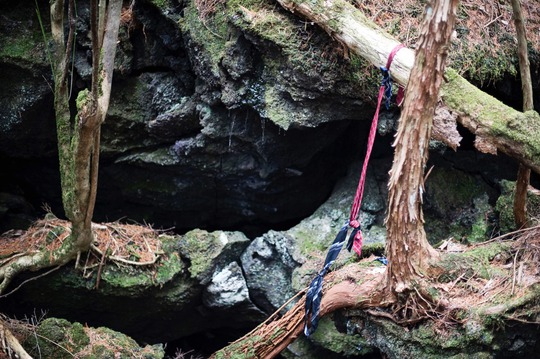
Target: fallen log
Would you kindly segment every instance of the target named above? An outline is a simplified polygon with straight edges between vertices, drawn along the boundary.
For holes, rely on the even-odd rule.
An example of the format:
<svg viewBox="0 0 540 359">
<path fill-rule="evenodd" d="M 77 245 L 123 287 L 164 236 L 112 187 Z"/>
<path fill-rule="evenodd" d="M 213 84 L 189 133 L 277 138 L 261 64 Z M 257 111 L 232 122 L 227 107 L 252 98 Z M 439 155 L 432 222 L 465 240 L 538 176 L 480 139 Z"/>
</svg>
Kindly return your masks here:
<svg viewBox="0 0 540 359">
<path fill-rule="evenodd" d="M 475 145 L 481 152 L 494 154 L 501 152 L 514 158 L 540 174 L 540 116 L 534 110 L 523 113 L 510 108 L 468 82 L 454 70 L 446 69 L 446 80 L 441 89 L 441 97 L 443 105 L 435 116 L 452 122 L 454 118 L 476 136 Z M 353 52 L 369 61 L 377 67 L 384 66 L 390 53 L 399 42 L 381 29 L 358 9 L 345 0 L 311 0 L 307 2 L 300 0 L 277 0 L 285 9 L 300 15 L 317 24 L 333 37 Z M 414 51 L 404 47 L 395 56 L 392 65 L 392 76 L 395 81 L 404 86 L 407 84 L 414 61 Z M 455 149 L 458 144 L 455 139 L 448 141 L 448 130 L 434 130 L 434 135 L 439 134 L 439 138 Z M 436 120 L 433 126 L 437 126 Z"/>
</svg>

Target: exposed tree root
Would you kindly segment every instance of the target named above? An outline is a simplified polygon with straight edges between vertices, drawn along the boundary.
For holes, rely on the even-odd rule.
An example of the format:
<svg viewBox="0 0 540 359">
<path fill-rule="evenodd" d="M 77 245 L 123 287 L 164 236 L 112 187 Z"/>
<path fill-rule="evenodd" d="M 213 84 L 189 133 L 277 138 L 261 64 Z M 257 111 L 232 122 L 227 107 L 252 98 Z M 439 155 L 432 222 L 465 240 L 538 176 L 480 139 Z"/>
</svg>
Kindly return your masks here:
<svg viewBox="0 0 540 359">
<path fill-rule="evenodd" d="M 305 297 L 303 294 L 298 302 L 283 316 L 279 317 L 279 311 L 275 313 L 265 322 L 260 325 L 254 330 L 225 348 L 213 354 L 210 358 L 229 358 L 236 354 L 241 354 L 246 358 L 274 358 L 291 343 L 303 333 Z M 321 316 L 342 308 L 365 308 L 381 306 L 385 306 L 389 304 L 385 299 L 384 290 L 384 278 L 385 268 L 379 267 L 371 267 L 369 268 L 356 268 L 354 275 L 362 279 L 361 283 L 353 281 L 350 270 L 342 270 L 327 276 L 320 312 Z"/>
<path fill-rule="evenodd" d="M 366 267 L 353 263 L 330 273 L 326 277 L 320 312 L 323 316 L 339 309 L 364 309 L 368 315 L 387 319 L 404 326 L 410 326 L 429 321 L 433 323 L 435 328 L 443 333 L 467 321 L 469 317 L 475 318 L 479 314 L 529 324 L 538 322 L 540 308 L 533 307 L 537 300 L 540 281 L 540 270 L 536 264 L 540 261 L 540 226 L 512 233 L 517 237 L 514 241 L 502 241 L 506 236 L 494 239 L 488 243 L 475 245 L 456 253 L 452 246 L 440 251 L 440 259 L 431 270 L 440 274 L 417 284 L 413 289 L 400 294 L 400 298 L 387 297 L 386 278 L 386 267 Z M 212 355 L 216 359 L 241 355 L 246 358 L 273 358 L 283 350 L 303 333 L 305 296 L 305 291 L 298 294 L 299 300 L 287 313 L 280 315 L 281 309 L 277 311 L 265 322 L 243 337 Z M 488 276 L 480 273 L 488 271 Z M 446 263 L 452 266 L 446 269 Z"/>
<path fill-rule="evenodd" d="M 19 273 L 25 271 L 36 271 L 52 267 L 58 268 L 77 258 L 76 265 L 78 269 L 81 251 L 79 247 L 75 246 L 67 239 L 73 234 L 70 222 L 58 219 L 49 214 L 48 219 L 37 221 L 27 232 L 6 233 L 0 237 L 0 295 L 5 292 L 12 279 Z M 155 265 L 162 253 L 159 232 L 149 227 L 136 225 L 114 223 L 92 224 L 94 242 L 90 244 L 86 262 L 81 268 L 86 276 L 86 272 L 91 273 L 92 268 L 103 265 L 105 260 L 111 261 L 120 265 L 141 266 Z M 47 272 L 37 277 L 45 275 L 51 272 Z"/>
</svg>

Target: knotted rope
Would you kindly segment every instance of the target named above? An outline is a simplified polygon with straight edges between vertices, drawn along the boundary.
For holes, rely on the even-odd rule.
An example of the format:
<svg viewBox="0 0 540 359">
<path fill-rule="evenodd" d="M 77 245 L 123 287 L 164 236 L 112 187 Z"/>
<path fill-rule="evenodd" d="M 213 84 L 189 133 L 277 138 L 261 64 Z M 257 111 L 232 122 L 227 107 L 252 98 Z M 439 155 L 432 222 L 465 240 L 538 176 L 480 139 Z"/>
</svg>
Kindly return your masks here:
<svg viewBox="0 0 540 359">
<path fill-rule="evenodd" d="M 387 109 L 389 108 L 392 91 L 392 80 L 389 71 L 392 62 L 395 55 L 405 45 L 399 44 L 393 49 L 389 55 L 386 66 L 380 67 L 383 77 L 378 96 L 378 102 L 369 133 L 366 154 L 363 164 L 361 174 L 350 213 L 349 219 L 339 231 L 328 252 L 322 269 L 312 281 L 306 295 L 304 332 L 307 337 L 316 331 L 319 320 L 319 313 L 322 296 L 322 286 L 324 276 L 335 261 L 339 254 L 347 237 L 349 227 L 353 228 L 346 244 L 348 251 L 354 250 L 360 257 L 362 249 L 362 241 L 363 241 L 359 217 L 367 171 L 367 167 L 371 154 L 376 134 L 380 107 L 382 103 L 383 98 L 387 98 L 385 104 Z M 401 105 L 403 95 L 403 87 L 399 86 L 396 102 Z"/>
</svg>

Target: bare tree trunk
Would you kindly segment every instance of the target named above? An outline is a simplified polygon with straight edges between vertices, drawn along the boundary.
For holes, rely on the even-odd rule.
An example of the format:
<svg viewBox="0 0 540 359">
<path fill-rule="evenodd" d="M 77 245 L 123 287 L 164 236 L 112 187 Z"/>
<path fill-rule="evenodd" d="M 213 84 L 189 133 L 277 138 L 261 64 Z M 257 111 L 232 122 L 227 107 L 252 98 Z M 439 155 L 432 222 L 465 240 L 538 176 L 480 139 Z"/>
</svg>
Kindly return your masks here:
<svg viewBox="0 0 540 359">
<path fill-rule="evenodd" d="M 534 110 L 533 101 L 533 94 L 530 70 L 530 64 L 528 54 L 526 33 L 522 8 L 519 0 L 511 0 L 518 43 L 518 55 L 520 67 L 520 74 L 522 83 L 523 105 L 523 112 Z M 517 175 L 516 185 L 513 208 L 516 226 L 518 228 L 523 228 L 528 226 L 527 209 L 527 198 L 528 188 L 530 181 L 530 177 L 531 169 L 520 163 Z"/>
<path fill-rule="evenodd" d="M 424 191 L 424 170 L 428 157 L 433 117 L 438 100 L 439 89 L 443 79 L 447 54 L 447 46 L 450 40 L 454 25 L 458 0 L 439 0 L 428 4 L 426 10 L 427 14 L 419 38 L 415 63 L 411 73 L 411 78 L 406 93 L 398 130 L 394 144 L 395 150 L 393 165 L 390 173 L 388 215 L 386 220 L 387 230 L 387 245 L 386 250 L 388 261 L 387 289 L 392 293 L 402 293 L 424 276 L 430 261 L 439 256 L 427 241 L 422 210 L 422 198 Z"/>
<path fill-rule="evenodd" d="M 82 251 L 88 250 L 93 240 L 91 224 L 96 196 L 99 154 L 100 130 L 108 109 L 122 4 L 122 0 L 109 0 L 106 12 L 99 12 L 97 0 L 91 0 L 91 20 L 93 62 L 91 91 L 82 90 L 77 97 L 77 113 L 72 115 L 70 109 L 70 101 L 69 70 L 75 36 L 75 0 L 51 0 L 51 29 L 54 48 L 53 54 L 54 104 L 56 119 L 63 205 L 67 217 L 72 223 L 71 234 L 64 241 L 60 247 L 52 252 L 42 251 L 17 257 L 10 261 L 5 261 L 0 268 L 0 293 L 4 292 L 11 279 L 21 271 L 29 270 L 34 271 L 51 266 L 62 265 L 73 259 Z M 66 42 L 64 33 L 65 19 L 64 12 L 66 1 L 68 1 L 68 11 L 67 18 L 69 31 Z M 101 0 L 103 8 L 107 1 Z M 107 18 L 98 19 L 99 14 Z M 100 21 L 106 26 L 100 27 Z"/>
<path fill-rule="evenodd" d="M 525 114 L 514 110 L 486 94 L 468 82 L 451 69 L 447 69 L 446 76 L 447 82 L 443 83 L 441 90 L 442 101 L 449 111 L 457 116 L 457 120 L 477 137 L 476 145 L 479 150 L 496 154 L 499 151 L 515 158 L 540 174 L 540 145 L 533 140 L 540 137 L 540 116 L 535 112 L 530 111 Z M 281 5 L 292 12 L 297 13 L 316 23 L 355 53 L 363 57 L 378 67 L 384 66 L 390 52 L 399 42 L 383 31 L 360 11 L 345 0 L 314 0 L 310 1 L 300 0 L 277 0 Z M 392 67 L 392 78 L 402 85 L 407 85 L 415 54 L 409 49 L 402 49 L 396 54 Z M 442 136 L 437 138 L 454 148 L 459 143 L 449 142 Z"/>
</svg>

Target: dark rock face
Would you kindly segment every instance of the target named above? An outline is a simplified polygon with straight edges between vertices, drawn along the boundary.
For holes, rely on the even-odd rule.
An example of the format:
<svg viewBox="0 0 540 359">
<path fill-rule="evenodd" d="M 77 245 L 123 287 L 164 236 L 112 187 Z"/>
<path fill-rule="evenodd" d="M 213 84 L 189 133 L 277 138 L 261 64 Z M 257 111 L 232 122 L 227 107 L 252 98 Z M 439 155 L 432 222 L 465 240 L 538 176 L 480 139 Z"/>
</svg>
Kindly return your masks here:
<svg viewBox="0 0 540 359">
<path fill-rule="evenodd" d="M 247 283 L 251 291 L 252 297 L 256 305 L 268 312 L 272 312 L 278 308 L 296 293 L 293 289 L 291 283 L 292 271 L 299 266 L 304 260 L 295 255 L 295 243 L 294 238 L 279 232 L 270 231 L 264 235 L 255 239 L 242 255 L 242 265 L 246 278 Z"/>
<path fill-rule="evenodd" d="M 261 34 L 248 30 L 249 24 L 224 23 L 228 39 L 216 37 L 197 20 L 194 5 L 157 8 L 152 2 L 137 2 L 122 24 L 109 115 L 102 129 L 102 159 L 95 221 L 126 217 L 139 221 L 145 221 L 182 232 L 194 228 L 223 229 L 241 229 L 252 235 L 259 234 L 269 227 L 285 228 L 315 210 L 328 196 L 335 182 L 345 172 L 346 148 L 357 144 L 351 140 L 351 119 L 363 118 L 364 106 L 359 96 L 344 93 L 354 93 L 353 81 L 337 80 L 336 75 L 343 64 L 328 65 L 323 74 L 305 66 L 300 68 L 289 48 L 286 52 L 281 41 L 270 42 Z M 0 156 L 7 165 L 17 166 L 17 176 L 2 174 L 0 184 L 7 189 L 22 181 L 26 186 L 16 188 L 27 197 L 36 192 L 29 202 L 37 209 L 47 202 L 58 215 L 62 213 L 58 183 L 52 191 L 50 187 L 58 178 L 29 175 L 28 167 L 33 174 L 50 173 L 56 161 L 54 113 L 48 77 L 50 73 L 38 22 L 22 15 L 33 12 L 34 2 L 26 1 L 21 5 L 29 11 L 6 10 L 0 29 L 3 43 L 15 25 L 17 40 L 24 44 L 12 50 L 3 50 L 0 60 L 4 81 L 0 94 L 4 105 L 0 111 Z M 89 50 L 88 4 L 78 6 L 77 38 L 73 95 L 88 85 L 91 72 Z M 47 32 L 48 8 L 39 9 Z M 206 35 L 218 40 L 217 45 L 205 40 Z M 325 35 L 314 30 L 315 37 L 324 39 Z M 21 27 L 23 21 L 30 21 L 31 26 Z M 223 51 L 216 54 L 215 45 Z"/>
<path fill-rule="evenodd" d="M 114 220 L 123 217 L 183 232 L 195 228 L 241 230 L 254 237 L 271 228 L 286 229 L 314 211 L 328 197 L 336 181 L 345 174 L 350 152 L 357 152 L 365 137 L 361 134 L 366 107 L 353 77 L 343 81 L 338 75 L 350 70 L 351 65 L 335 54 L 328 57 L 307 47 L 297 54 L 287 43 L 305 46 L 310 36 L 332 52 L 327 35 L 313 26 L 298 39 L 273 39 L 253 29 L 230 12 L 214 36 L 216 23 L 202 25 L 191 2 L 159 8 L 151 1 L 137 1 L 131 10 L 127 9 L 120 31 L 111 101 L 107 118 L 103 126 L 99 186 L 94 221 Z M 277 257 L 246 263 L 239 258 L 250 241 L 246 238 L 213 248 L 198 247 L 195 243 L 213 243 L 206 234 L 194 239 L 189 248 L 179 247 L 177 252 L 189 269 L 186 273 L 179 267 L 169 282 L 135 293 L 132 287 L 121 289 L 114 280 L 122 274 L 104 270 L 100 292 L 91 289 L 93 280 L 82 280 L 70 269 L 47 278 L 52 287 L 36 282 L 23 290 L 31 300 L 24 301 L 24 308 L 47 308 L 59 317 L 91 321 L 116 328 L 145 341 L 165 341 L 220 328 L 245 328 L 256 324 L 293 294 L 289 279 L 301 260 L 294 256 L 292 238 L 273 232 L 254 242 L 266 248 L 250 249 L 245 259 L 268 250 Z M 59 216 L 62 212 L 56 151 L 55 125 L 49 65 L 37 20 L 27 23 L 36 3 L 27 0 L 17 3 L 9 1 L 0 5 L 0 44 L 5 45 L 13 37 L 23 43 L 8 54 L 5 46 L 0 46 L 0 68 L 4 82 L 0 94 L 3 106 L 0 110 L 0 161 L 10 170 L 0 172 L 0 231 L 23 226 L 47 202 Z M 73 78 L 73 98 L 90 83 L 91 68 L 87 2 L 78 3 L 77 39 Z M 40 11 L 47 33 L 49 12 L 45 5 Z M 279 281 L 280 287 L 266 289 L 264 280 Z M 284 23 L 290 24 L 293 16 L 275 12 Z M 307 58 L 318 60 L 317 70 L 306 63 Z M 212 257 L 215 248 L 222 250 L 219 258 Z M 59 299 L 68 289 L 69 299 Z M 22 311 L 23 302 L 12 306 Z M 210 265 L 200 258 L 213 258 Z M 273 268 L 275 276 L 269 276 L 268 268 Z"/>
<path fill-rule="evenodd" d="M 323 259 L 329 243 L 346 220 L 358 178 L 361 159 L 346 180 L 330 197 L 337 180 L 345 175 L 353 153 L 361 155 L 373 110 L 365 103 L 376 90 L 355 73 L 359 64 L 345 59 L 324 32 L 269 4 L 250 2 L 248 12 L 225 6 L 203 25 L 192 2 L 138 0 L 121 26 L 110 109 L 102 131 L 102 152 L 95 222 L 125 217 L 182 232 L 196 228 L 242 231 L 255 239 L 250 245 L 247 238 L 229 242 L 229 246 L 197 247 L 198 236 L 189 247 L 176 247 L 183 264 L 163 287 L 152 284 L 143 295 L 121 294 L 113 284 L 106 293 L 89 289 L 96 281 L 69 284 L 79 273 L 57 274 L 52 278 L 61 282 L 49 292 L 61 296 L 70 289 L 69 301 L 52 300 L 35 281 L 25 288 L 27 307 L 62 305 L 64 311 L 57 314 L 76 319 L 98 317 L 105 323 L 143 339 L 156 342 L 209 331 L 214 328 L 245 328 L 261 321 L 262 311 L 271 312 L 308 283 L 320 267 L 298 270 L 306 255 L 318 251 Z M 34 0 L 0 2 L 0 73 L 4 83 L 0 88 L 0 181 L 0 231 L 24 227 L 44 203 L 50 204 L 55 213 L 62 214 L 61 205 L 50 72 L 38 22 L 27 14 L 34 14 Z M 490 161 L 446 152 L 431 157 L 436 166 L 426 190 L 426 207 L 438 221 L 427 230 L 434 242 L 447 238 L 452 229 L 442 221 L 456 221 L 468 228 L 460 237 L 472 237 L 473 228 L 481 235 L 489 229 L 483 220 L 491 210 L 487 203 L 494 202 L 490 172 L 479 165 Z M 361 218 L 366 248 L 374 241 L 373 253 L 383 248 L 387 172 L 391 162 L 391 135 L 378 139 L 368 173 Z M 87 3 L 78 4 L 79 17 L 73 88 L 74 95 L 88 84 L 90 73 L 88 13 Z M 398 120 L 389 113 L 379 124 L 379 135 L 391 134 Z M 448 174 L 457 168 L 466 172 L 475 167 L 476 177 L 467 181 L 466 175 Z M 200 242 L 205 243 L 221 240 L 205 233 Z M 202 258 L 213 258 L 201 268 L 193 264 Z M 445 180 L 463 184 L 449 191 Z M 48 8 L 40 9 L 47 30 Z M 316 211 L 314 215 L 296 226 L 297 222 Z M 219 257 L 211 251 L 216 248 L 224 252 Z M 292 228 L 287 232 L 268 231 Z M 268 17 L 257 18 L 258 11 Z"/>
</svg>

